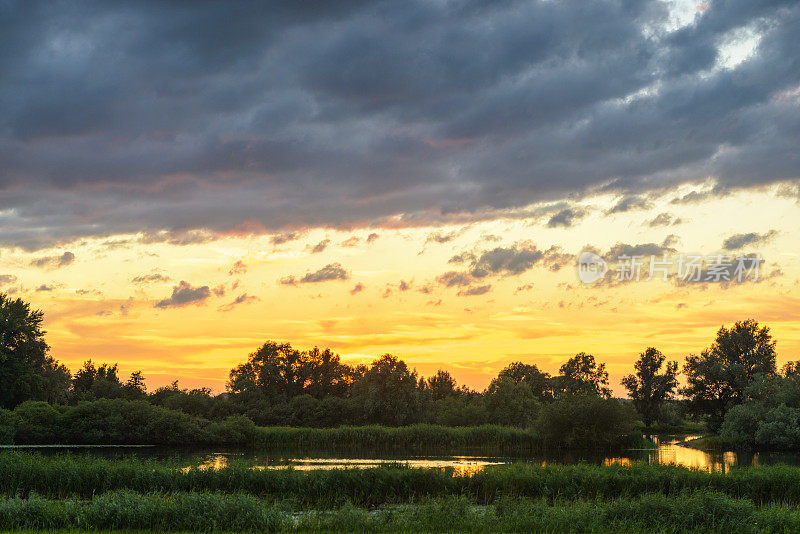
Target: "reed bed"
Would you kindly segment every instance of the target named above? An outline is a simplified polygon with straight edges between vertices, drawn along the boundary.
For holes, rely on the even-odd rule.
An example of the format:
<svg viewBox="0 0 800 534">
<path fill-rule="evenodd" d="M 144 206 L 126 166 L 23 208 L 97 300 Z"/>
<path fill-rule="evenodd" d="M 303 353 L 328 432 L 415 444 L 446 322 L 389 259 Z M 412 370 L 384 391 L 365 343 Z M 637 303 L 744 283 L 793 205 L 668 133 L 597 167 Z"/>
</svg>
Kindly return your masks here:
<svg viewBox="0 0 800 534">
<path fill-rule="evenodd" d="M 37 496 L 0 498 L 0 523 L 5 529 L 54 530 L 115 530 L 208 532 L 213 531 L 305 532 L 314 531 L 358 532 L 598 532 L 795 532 L 800 530 L 800 510 L 782 505 L 755 506 L 752 502 L 710 492 L 687 493 L 672 497 L 654 494 L 610 500 L 558 501 L 555 505 L 545 500 L 513 499 L 504 498 L 489 506 L 476 506 L 466 497 L 451 497 L 431 500 L 413 505 L 393 506 L 370 509 L 347 505 L 331 510 L 297 510 L 292 503 L 275 503 L 261 500 L 251 495 L 227 495 L 214 493 L 142 494 L 126 491 L 107 492 L 87 500 L 75 498 L 52 500 Z"/>
<path fill-rule="evenodd" d="M 0 494 L 10 496 L 35 494 L 57 498 L 75 496 L 84 498 L 117 490 L 129 490 L 141 493 L 214 492 L 229 494 L 242 493 L 273 500 L 292 499 L 305 505 L 332 507 L 347 503 L 362 506 L 376 506 L 388 503 L 407 503 L 442 496 L 463 496 L 475 504 L 490 504 L 502 497 L 546 498 L 551 501 L 561 499 L 612 499 L 650 493 L 673 496 L 689 491 L 713 491 L 735 498 L 747 499 L 759 505 L 771 503 L 800 505 L 800 469 L 788 466 L 751 467 L 735 469 L 728 473 L 709 472 L 676 466 L 639 463 L 610 466 L 579 465 L 567 466 L 548 465 L 543 467 L 520 464 L 494 467 L 472 474 L 459 474 L 449 470 L 413 468 L 393 464 L 371 469 L 337 469 L 326 471 L 298 471 L 290 469 L 257 470 L 244 463 L 234 463 L 220 469 L 203 469 L 197 466 L 182 470 L 179 462 L 135 458 L 113 459 L 68 454 L 51 456 L 3 450 L 0 454 Z"/>
<path fill-rule="evenodd" d="M 423 424 L 417 424 L 404 427 L 368 426 L 345 426 L 334 428 L 272 427 L 257 427 L 254 439 L 255 445 L 266 447 L 323 447 L 374 448 L 412 450 L 443 448 L 469 448 L 473 447 L 521 450 L 540 449 L 547 445 L 543 437 L 533 430 L 526 430 L 496 425 L 485 425 L 469 427 L 451 427 Z"/>
</svg>

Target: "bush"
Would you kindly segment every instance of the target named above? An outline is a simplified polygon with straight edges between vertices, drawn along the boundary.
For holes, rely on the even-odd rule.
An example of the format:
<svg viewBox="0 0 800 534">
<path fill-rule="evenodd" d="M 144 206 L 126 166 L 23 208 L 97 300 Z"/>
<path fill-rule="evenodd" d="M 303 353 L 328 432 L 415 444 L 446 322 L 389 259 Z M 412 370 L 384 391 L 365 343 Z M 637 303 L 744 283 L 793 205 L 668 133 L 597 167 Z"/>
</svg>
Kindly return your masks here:
<svg viewBox="0 0 800 534">
<path fill-rule="evenodd" d="M 28 443 L 49 444 L 59 442 L 63 421 L 61 413 L 48 403 L 41 401 L 26 401 L 16 407 L 14 413 L 16 432 L 16 442 L 21 443 Z"/>
<path fill-rule="evenodd" d="M 223 422 L 213 422 L 205 429 L 209 440 L 217 444 L 224 445 L 246 445 L 253 444 L 257 432 L 257 428 L 253 422 L 245 416 L 240 415 L 228 416 Z"/>
<path fill-rule="evenodd" d="M 607 399 L 596 396 L 588 396 L 568 396 L 543 406 L 537 428 L 549 445 L 562 445 L 568 447 L 588 448 L 593 447 L 606 447 L 620 443 L 628 437 L 633 430 L 636 417 L 633 407 L 613 399 Z"/>
</svg>

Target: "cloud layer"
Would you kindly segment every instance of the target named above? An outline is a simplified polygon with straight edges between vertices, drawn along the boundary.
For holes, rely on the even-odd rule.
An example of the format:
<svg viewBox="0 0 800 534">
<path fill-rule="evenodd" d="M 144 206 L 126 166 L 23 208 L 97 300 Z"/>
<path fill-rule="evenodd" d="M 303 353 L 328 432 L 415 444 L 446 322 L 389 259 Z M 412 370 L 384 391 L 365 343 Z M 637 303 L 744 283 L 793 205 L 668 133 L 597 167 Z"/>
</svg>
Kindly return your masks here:
<svg viewBox="0 0 800 534">
<path fill-rule="evenodd" d="M 195 229 L 244 232 L 286 229 L 283 242 L 295 238 L 297 229 L 318 225 L 354 225 L 388 219 L 406 224 L 455 213 L 473 214 L 609 189 L 630 195 L 609 211 L 615 213 L 648 205 L 644 192 L 713 176 L 721 190 L 798 179 L 800 164 L 795 156 L 800 139 L 800 6 L 795 2 L 712 1 L 696 12 L 675 13 L 665 3 L 621 1 L 570 2 L 340 2 L 309 5 L 304 3 L 198 2 L 163 4 L 132 2 L 37 3 L 18 0 L 0 5 L 0 100 L 3 104 L 0 126 L 0 246 L 44 247 L 80 237 L 144 231 L 186 232 Z M 552 223 L 566 227 L 576 219 L 565 212 Z"/>
</svg>

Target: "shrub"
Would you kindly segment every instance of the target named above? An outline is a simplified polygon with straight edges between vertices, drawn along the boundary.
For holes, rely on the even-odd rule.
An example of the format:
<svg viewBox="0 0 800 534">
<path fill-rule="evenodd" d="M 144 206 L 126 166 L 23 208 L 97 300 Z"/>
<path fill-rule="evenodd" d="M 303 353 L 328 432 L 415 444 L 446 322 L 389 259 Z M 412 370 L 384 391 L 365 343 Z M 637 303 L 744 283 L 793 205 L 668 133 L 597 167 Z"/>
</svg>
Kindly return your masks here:
<svg viewBox="0 0 800 534">
<path fill-rule="evenodd" d="M 613 399 L 607 399 L 592 395 L 586 396 L 571 396 L 562 398 L 543 406 L 537 427 L 549 445 L 559 444 L 568 447 L 605 447 L 620 443 L 632 432 L 636 418 L 632 407 Z"/>
</svg>

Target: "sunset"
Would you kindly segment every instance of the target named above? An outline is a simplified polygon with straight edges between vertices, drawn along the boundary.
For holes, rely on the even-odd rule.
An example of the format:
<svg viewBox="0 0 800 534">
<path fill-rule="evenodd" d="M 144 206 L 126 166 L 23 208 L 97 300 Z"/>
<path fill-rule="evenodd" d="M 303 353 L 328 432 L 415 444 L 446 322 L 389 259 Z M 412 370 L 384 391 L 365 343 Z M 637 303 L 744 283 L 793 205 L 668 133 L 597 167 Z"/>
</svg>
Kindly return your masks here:
<svg viewBox="0 0 800 534">
<path fill-rule="evenodd" d="M 233 2 L 0 2 L 0 445 L 5 446 L 195 447 L 180 453 L 181 468 L 224 472 L 235 447 L 248 449 L 249 473 L 268 457 L 303 469 L 335 461 L 355 470 L 390 460 L 459 477 L 479 476 L 493 465 L 524 462 L 523 470 L 577 462 L 598 473 L 643 462 L 711 473 L 800 464 L 800 151 L 800 3 L 737 0 L 557 1 Z M 328 506 L 382 507 L 405 503 L 401 492 L 382 501 L 268 494 L 276 511 L 284 498 L 298 514 Z M 186 523 L 64 523 L 46 529 L 208 530 Z M 476 530 L 564 531 L 549 504 L 540 525 L 470 519 Z M 491 499 L 465 489 L 437 495 L 427 486 L 409 491 L 407 500 L 456 498 L 494 507 Z M 23 493 L 0 475 L 0 530 L 45 527 L 3 520 L 3 500 Z M 433 524 L 369 523 L 366 519 L 343 530 L 437 530 Z M 664 525 L 598 520 L 585 530 L 656 529 Z M 761 515 L 772 500 L 723 491 L 709 482 L 698 487 L 753 504 Z M 0 468 L 38 463 L 24 452 L 0 450 Z M 270 525 L 273 530 L 341 530 L 330 522 Z M 640 493 L 610 494 L 597 489 L 584 494 L 639 503 Z M 267 530 L 264 524 L 213 523 L 226 531 Z M 140 417 L 146 432 L 107 426 Z M 114 487 L 146 498 L 163 487 Z M 88 486 L 56 494 L 83 499 L 97 488 Z M 139 456 L 157 471 L 166 455 Z M 702 506 L 668 497 L 664 507 Z M 707 529 L 702 521 L 676 530 Z M 253 490 L 255 510 L 266 495 Z"/>
</svg>

